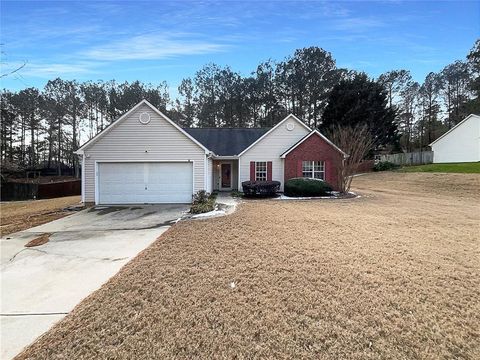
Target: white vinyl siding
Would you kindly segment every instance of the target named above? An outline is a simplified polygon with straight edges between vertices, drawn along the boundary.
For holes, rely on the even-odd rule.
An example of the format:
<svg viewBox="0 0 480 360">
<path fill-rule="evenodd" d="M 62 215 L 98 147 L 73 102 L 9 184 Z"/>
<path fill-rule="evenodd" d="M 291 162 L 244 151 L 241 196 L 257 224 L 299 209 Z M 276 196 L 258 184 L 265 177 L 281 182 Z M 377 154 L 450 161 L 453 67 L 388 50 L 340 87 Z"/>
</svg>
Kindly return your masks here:
<svg viewBox="0 0 480 360">
<path fill-rule="evenodd" d="M 439 163 L 466 162 L 475 162 L 480 161 L 480 116 L 474 115 L 470 115 L 461 123 L 444 136 L 436 141 L 431 146 L 434 153 L 433 163 Z"/>
<path fill-rule="evenodd" d="M 96 142 L 84 150 L 85 162 L 85 202 L 95 202 L 95 161 L 124 161 L 128 162 L 135 161 L 142 162 L 157 161 L 192 161 L 194 169 L 193 191 L 201 190 L 206 188 L 205 180 L 206 160 L 205 150 L 191 140 L 146 104 L 142 104 L 124 119 L 122 123 L 112 129 Z M 152 120 L 146 125 L 142 125 L 139 121 L 139 115 L 143 112 L 147 112 Z"/>
<path fill-rule="evenodd" d="M 287 117 L 287 119 L 265 137 L 249 149 L 241 156 L 240 163 L 240 182 L 246 181 L 250 180 L 250 161 L 272 161 L 272 180 L 281 182 L 280 191 L 283 191 L 284 179 L 284 160 L 279 157 L 287 150 L 310 132 L 307 128 L 301 125 L 297 120 L 292 117 Z M 287 123 L 292 123 L 295 125 L 292 131 L 286 129 Z"/>
</svg>

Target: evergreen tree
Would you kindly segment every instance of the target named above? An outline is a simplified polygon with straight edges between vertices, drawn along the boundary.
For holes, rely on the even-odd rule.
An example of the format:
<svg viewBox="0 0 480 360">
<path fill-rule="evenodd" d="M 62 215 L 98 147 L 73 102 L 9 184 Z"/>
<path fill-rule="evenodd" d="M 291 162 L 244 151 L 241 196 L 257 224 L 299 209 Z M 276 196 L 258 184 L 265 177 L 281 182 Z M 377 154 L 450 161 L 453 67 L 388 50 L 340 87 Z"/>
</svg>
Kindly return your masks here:
<svg viewBox="0 0 480 360">
<path fill-rule="evenodd" d="M 363 73 L 359 73 L 351 79 L 347 79 L 343 80 L 333 88 L 328 99 L 328 104 L 324 111 L 321 129 L 326 131 L 333 126 L 349 127 L 353 128 L 359 125 L 366 125 L 371 133 L 375 146 L 388 145 L 395 145 L 398 141 L 398 133 L 394 110 L 389 107 L 387 94 L 382 85 L 370 79 Z"/>
</svg>

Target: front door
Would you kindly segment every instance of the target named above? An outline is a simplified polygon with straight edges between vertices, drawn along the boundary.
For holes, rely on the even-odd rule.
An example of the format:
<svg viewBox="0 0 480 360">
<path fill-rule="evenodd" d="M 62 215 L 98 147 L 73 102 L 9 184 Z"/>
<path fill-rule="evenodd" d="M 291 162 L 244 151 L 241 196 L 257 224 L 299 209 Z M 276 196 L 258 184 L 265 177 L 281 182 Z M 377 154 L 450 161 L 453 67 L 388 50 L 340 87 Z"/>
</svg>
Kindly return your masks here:
<svg viewBox="0 0 480 360">
<path fill-rule="evenodd" d="M 231 187 L 231 164 L 227 163 L 223 163 L 225 164 L 221 164 L 221 188 L 224 189 L 230 189 Z"/>
</svg>

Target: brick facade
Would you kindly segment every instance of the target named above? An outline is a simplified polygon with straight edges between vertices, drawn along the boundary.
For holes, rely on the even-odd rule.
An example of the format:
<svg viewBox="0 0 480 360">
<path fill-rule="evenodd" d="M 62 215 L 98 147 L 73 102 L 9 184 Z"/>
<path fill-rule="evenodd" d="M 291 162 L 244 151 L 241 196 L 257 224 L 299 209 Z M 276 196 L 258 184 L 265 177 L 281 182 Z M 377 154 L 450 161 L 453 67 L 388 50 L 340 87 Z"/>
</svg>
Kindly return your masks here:
<svg viewBox="0 0 480 360">
<path fill-rule="evenodd" d="M 291 178 L 302 177 L 302 161 L 324 161 L 325 167 L 325 179 L 334 189 L 338 189 L 338 182 L 337 169 L 343 159 L 343 154 L 341 153 L 319 135 L 315 133 L 308 138 L 286 155 L 285 160 L 285 173 L 284 182 Z"/>
</svg>

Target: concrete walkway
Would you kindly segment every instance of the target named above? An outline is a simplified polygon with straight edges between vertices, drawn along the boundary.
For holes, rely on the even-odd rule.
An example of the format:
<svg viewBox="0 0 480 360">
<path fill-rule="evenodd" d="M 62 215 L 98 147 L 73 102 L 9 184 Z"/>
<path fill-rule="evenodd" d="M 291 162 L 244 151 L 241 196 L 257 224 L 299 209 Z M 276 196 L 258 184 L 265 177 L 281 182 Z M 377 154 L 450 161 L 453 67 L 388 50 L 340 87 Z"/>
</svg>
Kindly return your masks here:
<svg viewBox="0 0 480 360">
<path fill-rule="evenodd" d="M 236 211 L 237 205 L 242 201 L 238 198 L 232 197 L 230 192 L 220 192 L 217 194 L 215 210 L 206 213 L 202 213 L 194 215 L 186 215 L 185 219 L 186 218 L 197 219 L 204 219 L 228 215 Z"/>
<path fill-rule="evenodd" d="M 189 205 L 145 205 L 147 206 L 111 207 L 99 207 L 88 209 L 64 218 L 24 231 L 6 236 L 0 240 L 1 310 L 0 342 L 1 350 L 0 359 L 9 359 L 13 357 L 67 314 L 84 298 L 97 289 L 111 277 L 117 273 L 119 269 L 155 240 L 189 209 Z M 44 233 L 51 233 L 48 243 L 27 249 L 24 244 Z"/>
</svg>

